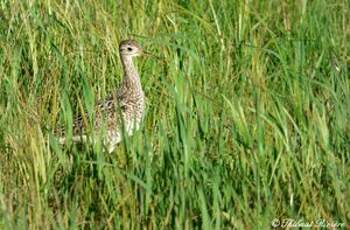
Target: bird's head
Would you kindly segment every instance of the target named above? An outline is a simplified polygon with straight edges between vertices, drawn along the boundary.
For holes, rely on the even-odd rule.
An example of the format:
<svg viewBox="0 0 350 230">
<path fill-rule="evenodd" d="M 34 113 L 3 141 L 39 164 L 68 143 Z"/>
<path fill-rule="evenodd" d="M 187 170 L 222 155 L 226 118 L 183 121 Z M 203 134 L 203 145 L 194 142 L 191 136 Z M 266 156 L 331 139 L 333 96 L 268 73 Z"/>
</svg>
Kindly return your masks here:
<svg viewBox="0 0 350 230">
<path fill-rule="evenodd" d="M 131 56 L 129 57 L 139 56 L 143 53 L 143 49 L 142 48 L 136 41 L 132 40 L 125 40 L 121 42 L 120 41 L 119 49 L 120 55 L 123 56 Z"/>
</svg>

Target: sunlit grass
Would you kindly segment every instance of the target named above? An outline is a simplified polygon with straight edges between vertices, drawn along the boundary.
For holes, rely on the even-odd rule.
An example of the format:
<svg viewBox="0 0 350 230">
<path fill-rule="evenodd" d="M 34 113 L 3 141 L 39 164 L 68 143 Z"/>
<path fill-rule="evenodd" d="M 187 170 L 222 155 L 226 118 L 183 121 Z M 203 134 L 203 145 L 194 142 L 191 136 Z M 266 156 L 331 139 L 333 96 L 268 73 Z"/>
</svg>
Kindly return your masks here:
<svg viewBox="0 0 350 230">
<path fill-rule="evenodd" d="M 277 1 L 81 1 L 10 1 L 0 2 L 0 228 L 8 229 L 27 228 L 93 228 L 101 226 L 117 229 L 121 228 L 180 229 L 270 228 L 272 220 L 289 218 L 310 222 L 322 219 L 331 222 L 350 224 L 350 138 L 349 25 L 350 11 L 348 1 L 296 1 L 288 3 Z M 122 74 L 118 53 L 118 43 L 125 38 L 134 38 L 159 58 L 146 57 L 136 60 L 147 98 L 147 114 L 139 132 L 127 139 L 110 155 L 105 153 L 100 140 L 94 145 L 59 145 L 52 132 L 54 128 L 61 125 L 68 128 L 67 136 L 71 136 L 73 114 L 85 111 L 91 113 L 95 101 L 103 98 L 118 87 Z"/>
</svg>

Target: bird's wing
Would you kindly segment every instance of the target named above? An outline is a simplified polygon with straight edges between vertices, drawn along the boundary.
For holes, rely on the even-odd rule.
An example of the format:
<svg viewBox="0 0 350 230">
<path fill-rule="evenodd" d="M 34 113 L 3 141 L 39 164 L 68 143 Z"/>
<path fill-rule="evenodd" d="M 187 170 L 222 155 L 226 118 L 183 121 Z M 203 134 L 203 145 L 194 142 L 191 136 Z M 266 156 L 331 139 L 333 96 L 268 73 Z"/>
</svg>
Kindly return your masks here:
<svg viewBox="0 0 350 230">
<path fill-rule="evenodd" d="M 106 98 L 97 102 L 95 107 L 94 128 L 98 128 L 95 126 L 99 126 L 104 115 L 108 115 L 110 113 L 115 113 L 116 109 L 117 102 L 116 99 L 116 95 L 111 94 Z M 86 112 L 82 113 L 80 113 L 75 116 L 74 116 L 72 124 L 73 130 L 73 136 L 80 135 L 84 134 L 86 132 L 85 130 L 88 125 L 89 121 L 89 114 Z M 58 136 L 64 136 L 66 132 L 65 127 L 64 125 L 61 125 L 54 130 L 54 133 Z"/>
</svg>

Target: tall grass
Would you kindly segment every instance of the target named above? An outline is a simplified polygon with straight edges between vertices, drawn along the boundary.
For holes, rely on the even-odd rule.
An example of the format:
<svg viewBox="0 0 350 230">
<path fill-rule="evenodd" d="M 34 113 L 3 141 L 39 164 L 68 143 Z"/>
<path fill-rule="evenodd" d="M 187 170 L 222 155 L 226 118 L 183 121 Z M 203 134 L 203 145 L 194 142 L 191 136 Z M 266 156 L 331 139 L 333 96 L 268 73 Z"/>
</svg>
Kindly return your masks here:
<svg viewBox="0 0 350 230">
<path fill-rule="evenodd" d="M 288 218 L 308 223 L 323 220 L 327 223 L 350 223 L 350 92 L 349 71 L 350 31 L 349 27 L 350 7 L 347 0 L 327 1 L 212 1 L 58 1 L 54 0 L 28 1 L 4 0 L 0 5 L 0 229 L 68 228 L 179 229 L 261 229 L 270 228 L 274 219 L 282 221 Z M 122 73 L 118 55 L 118 41 L 133 37 L 160 58 L 142 58 L 137 62 L 147 99 L 147 113 L 141 130 L 123 142 L 111 155 L 104 153 L 102 144 L 77 146 L 70 143 L 64 146 L 58 145 L 51 130 L 60 125 L 71 127 L 73 114 L 92 110 L 94 101 L 105 97 L 119 85 Z"/>
</svg>

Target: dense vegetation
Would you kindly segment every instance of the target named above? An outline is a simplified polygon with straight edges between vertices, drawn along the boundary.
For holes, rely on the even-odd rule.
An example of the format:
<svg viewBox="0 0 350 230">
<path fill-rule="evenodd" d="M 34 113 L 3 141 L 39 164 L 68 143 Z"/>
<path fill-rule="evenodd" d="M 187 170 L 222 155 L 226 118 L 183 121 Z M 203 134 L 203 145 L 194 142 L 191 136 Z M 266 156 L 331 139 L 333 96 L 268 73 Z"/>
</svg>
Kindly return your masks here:
<svg viewBox="0 0 350 230">
<path fill-rule="evenodd" d="M 288 218 L 309 223 L 322 220 L 328 223 L 350 224 L 350 67 L 350 3 L 346 0 L 246 1 L 242 0 L 212 1 L 117 1 L 113 0 L 61 1 L 51 0 L 31 1 L 3 0 L 0 4 L 0 229 L 35 228 L 92 228 L 99 227 L 133 229 L 179 229 L 270 228 L 272 223 Z M 73 114 L 90 109 L 96 100 L 103 98 L 118 87 L 122 74 L 118 53 L 118 43 L 125 38 L 134 38 L 157 57 L 140 58 L 137 62 L 147 99 L 147 113 L 141 130 L 126 140 L 110 155 L 105 153 L 101 144 L 78 146 L 68 142 L 64 147 L 58 144 L 52 130 L 61 124 L 71 128 Z"/>
</svg>

